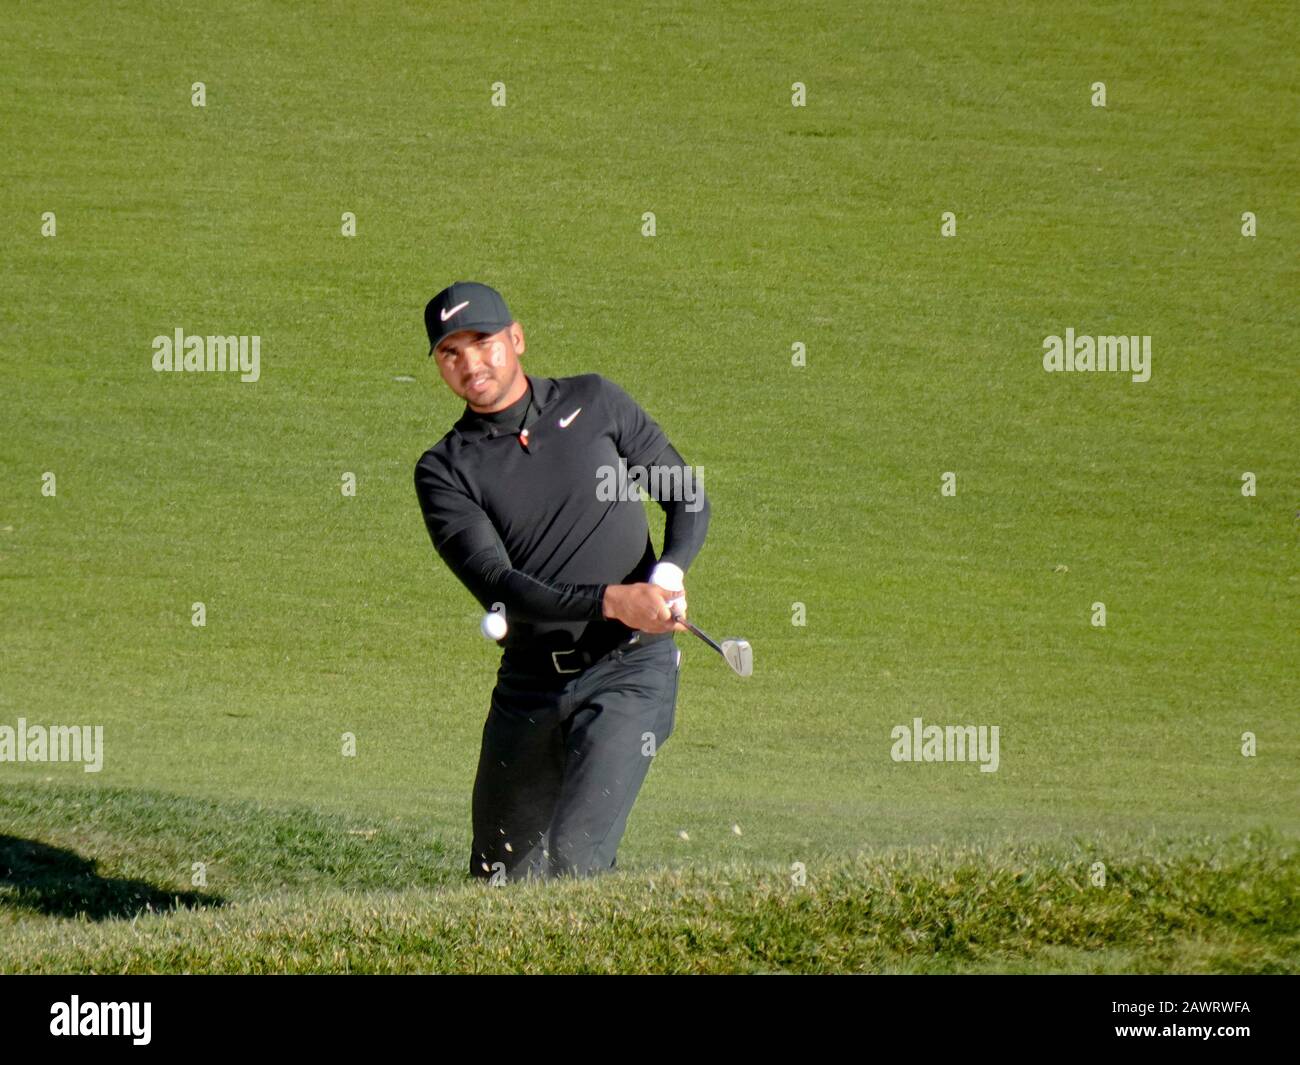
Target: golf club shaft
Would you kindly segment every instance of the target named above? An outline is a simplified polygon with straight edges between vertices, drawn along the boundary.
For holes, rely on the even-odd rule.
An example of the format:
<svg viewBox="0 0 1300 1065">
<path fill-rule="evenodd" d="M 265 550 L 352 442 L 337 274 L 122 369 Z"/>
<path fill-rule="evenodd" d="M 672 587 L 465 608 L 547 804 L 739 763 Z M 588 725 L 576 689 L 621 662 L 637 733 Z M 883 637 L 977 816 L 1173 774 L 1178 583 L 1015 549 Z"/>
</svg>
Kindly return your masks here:
<svg viewBox="0 0 1300 1065">
<path fill-rule="evenodd" d="M 674 614 L 674 619 L 683 624 L 693 633 L 720 654 L 724 654 L 721 646 L 705 633 L 691 622 L 679 615 Z"/>
</svg>

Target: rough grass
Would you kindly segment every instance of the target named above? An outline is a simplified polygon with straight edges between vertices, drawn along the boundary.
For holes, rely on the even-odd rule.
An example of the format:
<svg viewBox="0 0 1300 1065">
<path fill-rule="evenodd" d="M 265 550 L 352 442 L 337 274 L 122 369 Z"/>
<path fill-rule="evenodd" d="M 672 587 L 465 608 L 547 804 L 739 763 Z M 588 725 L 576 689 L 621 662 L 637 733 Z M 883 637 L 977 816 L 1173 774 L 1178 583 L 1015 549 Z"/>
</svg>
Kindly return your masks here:
<svg viewBox="0 0 1300 1065">
<path fill-rule="evenodd" d="M 4 972 L 746 973 L 982 972 L 1300 972 L 1300 863 L 1295 846 L 1269 833 L 1250 833 L 1225 841 L 1202 839 L 920 848 L 815 858 L 799 872 L 763 861 L 617 873 L 591 881 L 493 886 L 469 881 L 439 845 L 402 825 L 365 826 L 308 812 L 135 794 L 41 795 L 18 788 L 3 798 L 0 907 L 6 926 L 0 965 Z M 36 822 L 48 822 L 40 845 L 62 857 L 64 868 L 38 876 L 12 860 Z M 211 856 L 207 887 L 188 886 L 188 860 L 195 854 Z M 1094 884 L 1097 861 L 1105 864 L 1105 885 Z"/>
</svg>

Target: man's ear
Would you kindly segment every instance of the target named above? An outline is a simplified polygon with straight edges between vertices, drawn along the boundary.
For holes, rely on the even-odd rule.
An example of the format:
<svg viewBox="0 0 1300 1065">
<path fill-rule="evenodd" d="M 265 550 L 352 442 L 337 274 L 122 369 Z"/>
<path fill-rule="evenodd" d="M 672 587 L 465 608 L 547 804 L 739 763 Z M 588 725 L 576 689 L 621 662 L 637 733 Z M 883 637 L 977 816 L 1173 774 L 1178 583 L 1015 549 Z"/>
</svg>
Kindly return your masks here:
<svg viewBox="0 0 1300 1065">
<path fill-rule="evenodd" d="M 517 356 L 523 355 L 526 349 L 525 337 L 522 326 L 517 321 L 511 323 L 510 330 L 510 334 L 515 347 Z"/>
</svg>

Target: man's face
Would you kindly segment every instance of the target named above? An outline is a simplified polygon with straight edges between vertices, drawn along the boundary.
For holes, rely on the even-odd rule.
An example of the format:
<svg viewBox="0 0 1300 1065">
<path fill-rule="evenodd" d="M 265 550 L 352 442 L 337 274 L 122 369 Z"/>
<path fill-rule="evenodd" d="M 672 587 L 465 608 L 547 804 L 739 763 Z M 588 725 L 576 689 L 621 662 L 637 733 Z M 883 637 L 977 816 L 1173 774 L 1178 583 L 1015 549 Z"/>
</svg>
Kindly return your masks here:
<svg viewBox="0 0 1300 1065">
<path fill-rule="evenodd" d="M 474 331 L 460 331 L 447 336 L 440 342 L 433 355 L 443 379 L 455 394 L 466 400 L 472 410 L 483 413 L 504 409 L 520 397 L 525 389 L 519 387 L 524 380 L 519 360 L 525 349 L 524 334 L 521 326 L 516 322 L 507 328 L 491 334 Z"/>
</svg>

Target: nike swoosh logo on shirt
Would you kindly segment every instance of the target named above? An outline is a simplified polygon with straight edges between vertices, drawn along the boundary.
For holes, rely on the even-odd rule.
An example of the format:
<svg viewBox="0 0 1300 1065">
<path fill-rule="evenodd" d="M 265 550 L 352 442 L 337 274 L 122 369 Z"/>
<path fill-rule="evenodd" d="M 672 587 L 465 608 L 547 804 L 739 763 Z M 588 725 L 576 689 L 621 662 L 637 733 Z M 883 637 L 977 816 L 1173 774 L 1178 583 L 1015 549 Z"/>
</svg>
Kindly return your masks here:
<svg viewBox="0 0 1300 1065">
<path fill-rule="evenodd" d="M 440 312 L 441 320 L 442 322 L 446 322 L 451 317 L 468 305 L 469 301 L 465 301 L 450 310 L 444 310 Z"/>
<path fill-rule="evenodd" d="M 567 428 L 570 423 L 575 419 L 582 409 L 581 406 L 566 417 L 559 419 L 558 423 L 561 428 Z"/>
</svg>

